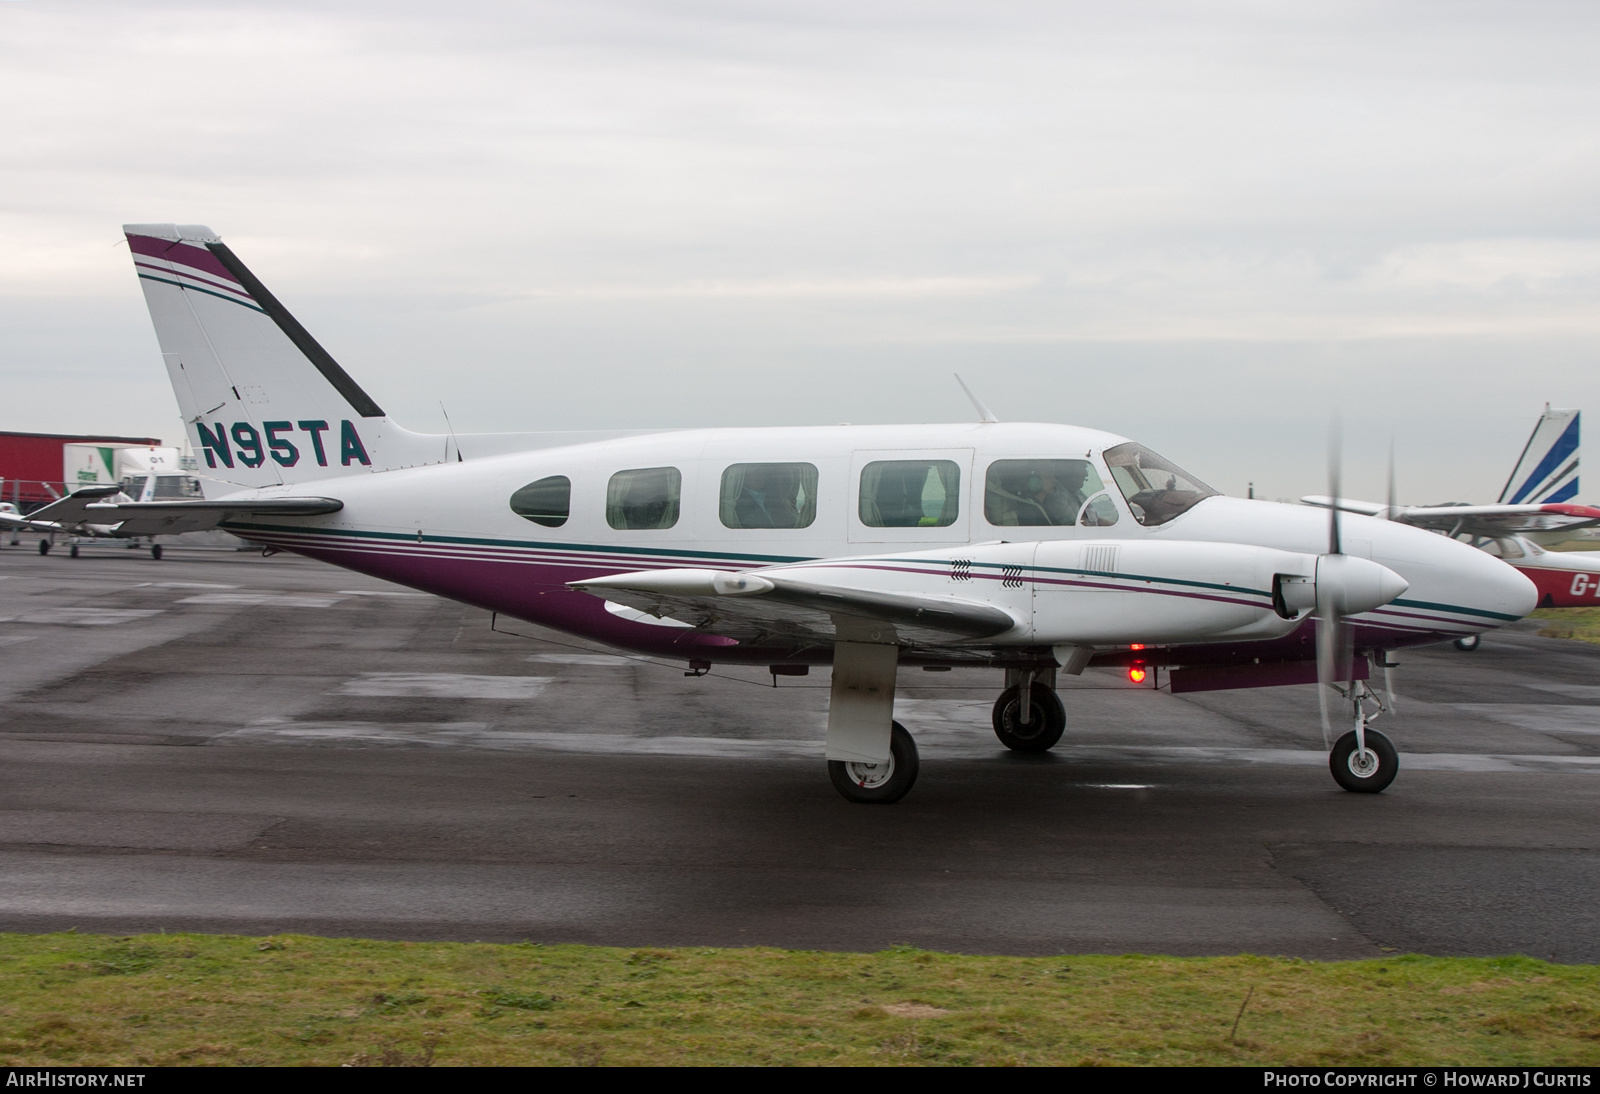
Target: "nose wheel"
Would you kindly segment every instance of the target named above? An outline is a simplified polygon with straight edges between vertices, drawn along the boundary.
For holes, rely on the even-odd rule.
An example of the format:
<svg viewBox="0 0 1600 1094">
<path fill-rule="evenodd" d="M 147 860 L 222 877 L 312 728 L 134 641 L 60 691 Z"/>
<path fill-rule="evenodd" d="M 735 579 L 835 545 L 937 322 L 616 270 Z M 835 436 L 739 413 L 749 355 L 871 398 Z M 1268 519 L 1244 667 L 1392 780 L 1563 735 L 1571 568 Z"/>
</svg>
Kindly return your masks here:
<svg viewBox="0 0 1600 1094">
<path fill-rule="evenodd" d="M 1393 745 L 1385 735 L 1373 729 L 1366 729 L 1364 733 L 1364 749 L 1358 741 L 1356 731 L 1347 732 L 1335 743 L 1330 753 L 1330 770 L 1336 782 L 1345 790 L 1358 793 L 1378 793 L 1389 787 L 1398 771 L 1398 755 Z"/>
<path fill-rule="evenodd" d="M 1362 681 L 1354 681 L 1346 688 L 1334 688 L 1348 704 L 1354 728 L 1339 737 L 1330 750 L 1329 763 L 1332 776 L 1341 788 L 1354 793 L 1380 793 L 1392 783 L 1398 771 L 1398 752 L 1387 736 L 1371 728 L 1369 722 L 1392 710 L 1392 693 L 1387 700 Z"/>
<path fill-rule="evenodd" d="M 910 791 L 916 780 L 919 769 L 918 751 L 911 735 L 899 722 L 894 722 L 891 729 L 890 756 L 886 763 L 872 764 L 849 761 L 828 761 L 828 771 L 831 782 L 841 795 L 851 802 L 862 804 L 890 804 L 898 801 Z"/>
</svg>

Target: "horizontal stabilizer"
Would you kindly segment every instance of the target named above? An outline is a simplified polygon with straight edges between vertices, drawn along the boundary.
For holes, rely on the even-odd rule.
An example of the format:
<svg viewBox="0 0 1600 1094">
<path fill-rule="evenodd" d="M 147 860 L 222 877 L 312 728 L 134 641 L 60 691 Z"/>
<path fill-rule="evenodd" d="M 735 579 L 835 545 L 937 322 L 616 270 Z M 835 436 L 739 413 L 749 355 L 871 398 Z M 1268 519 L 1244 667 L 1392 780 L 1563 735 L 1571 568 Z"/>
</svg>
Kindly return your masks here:
<svg viewBox="0 0 1600 1094">
<path fill-rule="evenodd" d="M 211 529 L 236 516 L 311 516 L 337 512 L 343 508 L 343 502 L 337 499 L 323 497 L 259 497 L 108 503 L 88 506 L 89 519 L 98 524 L 117 525 L 115 535 L 122 537 L 175 534 Z"/>
</svg>

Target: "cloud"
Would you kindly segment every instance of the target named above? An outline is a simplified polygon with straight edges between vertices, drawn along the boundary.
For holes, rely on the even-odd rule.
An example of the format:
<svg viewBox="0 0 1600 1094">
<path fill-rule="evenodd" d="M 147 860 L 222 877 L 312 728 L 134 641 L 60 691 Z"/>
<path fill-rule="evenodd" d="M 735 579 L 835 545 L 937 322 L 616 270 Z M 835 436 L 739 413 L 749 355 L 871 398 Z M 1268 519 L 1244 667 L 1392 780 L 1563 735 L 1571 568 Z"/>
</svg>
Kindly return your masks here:
<svg viewBox="0 0 1600 1094">
<path fill-rule="evenodd" d="M 91 416 L 118 433 L 173 432 L 169 420 L 113 420 L 170 402 L 116 230 L 123 221 L 208 222 L 405 419 L 433 415 L 447 359 L 453 418 L 476 427 L 934 418 L 965 413 L 958 391 L 923 379 L 958 365 L 996 410 L 1110 424 L 1234 467 L 1259 465 L 1266 445 L 1290 495 L 1322 459 L 1303 430 L 1279 437 L 1266 424 L 1323 413 L 1332 366 L 1380 392 L 1365 412 L 1436 454 L 1477 435 L 1483 442 L 1427 463 L 1438 496 L 1470 496 L 1546 398 L 1579 406 L 1600 391 L 1591 363 L 1600 333 L 1600 140 L 1600 81 L 1590 57 L 1600 10 L 1585 4 L 1483 5 L 869 2 L 302 3 L 46 0 L 0 6 L 0 248 L 0 298 L 13 351 L 0 362 L 5 429 Z M 83 407 L 84 378 L 120 397 Z"/>
</svg>

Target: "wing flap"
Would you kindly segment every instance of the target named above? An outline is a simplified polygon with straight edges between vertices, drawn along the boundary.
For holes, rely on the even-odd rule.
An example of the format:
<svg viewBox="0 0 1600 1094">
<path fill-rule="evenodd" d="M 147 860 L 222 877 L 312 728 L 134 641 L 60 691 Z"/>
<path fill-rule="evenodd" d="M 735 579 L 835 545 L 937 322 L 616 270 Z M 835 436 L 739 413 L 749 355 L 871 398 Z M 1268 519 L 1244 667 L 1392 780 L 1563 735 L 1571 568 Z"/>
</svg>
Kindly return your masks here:
<svg viewBox="0 0 1600 1094">
<path fill-rule="evenodd" d="M 879 639 L 938 645 L 990 637 L 1015 628 L 1017 621 L 1011 614 L 992 605 L 957 599 L 800 582 L 772 573 L 729 573 L 720 571 L 679 569 L 632 572 L 572 583 L 569 587 L 660 617 L 666 617 L 746 642 L 773 635 L 825 642 L 859 638 L 863 629 L 876 630 Z"/>
</svg>

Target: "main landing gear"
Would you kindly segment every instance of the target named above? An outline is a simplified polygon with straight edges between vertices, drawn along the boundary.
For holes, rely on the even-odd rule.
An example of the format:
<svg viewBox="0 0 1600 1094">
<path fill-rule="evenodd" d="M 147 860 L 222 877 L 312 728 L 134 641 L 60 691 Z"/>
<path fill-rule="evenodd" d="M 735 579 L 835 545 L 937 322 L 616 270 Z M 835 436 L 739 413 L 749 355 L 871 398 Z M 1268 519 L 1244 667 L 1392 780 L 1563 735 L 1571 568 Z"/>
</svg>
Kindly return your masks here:
<svg viewBox="0 0 1600 1094">
<path fill-rule="evenodd" d="M 994 731 L 1002 744 L 1014 751 L 1028 753 L 1043 753 L 1059 742 L 1066 725 L 1065 708 L 1054 687 L 1055 670 L 1008 670 L 1005 689 L 996 701 L 992 713 Z M 1022 699 L 1025 694 L 1030 698 L 1025 704 Z"/>
<path fill-rule="evenodd" d="M 858 638 L 835 642 L 825 755 L 831 783 L 843 797 L 856 804 L 889 804 L 900 800 L 912 789 L 919 771 L 918 751 L 910 732 L 892 718 L 899 650 L 880 629 L 862 628 Z M 1006 747 L 1018 752 L 1041 753 L 1053 747 L 1063 735 L 1066 719 L 1064 707 L 1055 691 L 1055 668 L 1007 669 L 1004 690 L 995 705 L 992 718 L 996 734 Z M 1088 657 L 1073 659 L 1079 672 Z"/>
<path fill-rule="evenodd" d="M 1458 651 L 1468 652 L 1477 650 L 1481 642 L 1481 634 L 1473 634 L 1456 639 L 1452 644 Z"/>
<path fill-rule="evenodd" d="M 919 757 L 913 737 L 899 722 L 891 722 L 890 757 L 883 763 L 828 760 L 829 777 L 835 788 L 849 801 L 862 804 L 890 804 L 898 801 L 908 793 L 914 784 L 919 770 Z"/>
<path fill-rule="evenodd" d="M 1398 771 L 1398 754 L 1392 743 L 1384 734 L 1369 727 L 1370 722 L 1383 714 L 1392 712 L 1392 696 L 1387 700 L 1368 686 L 1365 681 L 1355 681 L 1346 687 L 1334 685 L 1334 689 L 1349 706 L 1349 716 L 1355 727 L 1338 738 L 1331 748 L 1329 761 L 1332 777 L 1345 790 L 1358 793 L 1380 793 L 1392 783 Z"/>
</svg>

